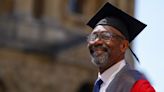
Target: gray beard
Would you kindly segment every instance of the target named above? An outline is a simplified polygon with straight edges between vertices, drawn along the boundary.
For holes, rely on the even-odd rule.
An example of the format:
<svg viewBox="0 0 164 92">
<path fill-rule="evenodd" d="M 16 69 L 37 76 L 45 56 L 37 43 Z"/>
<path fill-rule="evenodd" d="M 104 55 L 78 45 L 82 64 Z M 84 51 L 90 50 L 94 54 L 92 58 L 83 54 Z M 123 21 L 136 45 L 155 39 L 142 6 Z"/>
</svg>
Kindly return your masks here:
<svg viewBox="0 0 164 92">
<path fill-rule="evenodd" d="M 96 52 L 94 52 L 92 56 L 91 54 L 91 62 L 98 67 L 102 67 L 109 63 L 109 52 L 105 52 L 101 55 L 97 56 Z"/>
</svg>

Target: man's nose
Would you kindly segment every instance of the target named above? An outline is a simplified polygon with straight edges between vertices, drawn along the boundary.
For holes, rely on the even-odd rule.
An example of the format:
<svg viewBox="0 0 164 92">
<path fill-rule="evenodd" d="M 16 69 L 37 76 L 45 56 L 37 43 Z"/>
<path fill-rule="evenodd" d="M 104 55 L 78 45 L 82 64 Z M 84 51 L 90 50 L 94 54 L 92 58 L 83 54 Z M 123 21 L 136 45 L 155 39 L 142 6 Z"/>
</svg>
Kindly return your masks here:
<svg viewBox="0 0 164 92">
<path fill-rule="evenodd" d="M 101 38 L 97 37 L 94 41 L 90 41 L 89 44 L 95 44 L 93 45 L 103 44 L 103 40 Z"/>
</svg>

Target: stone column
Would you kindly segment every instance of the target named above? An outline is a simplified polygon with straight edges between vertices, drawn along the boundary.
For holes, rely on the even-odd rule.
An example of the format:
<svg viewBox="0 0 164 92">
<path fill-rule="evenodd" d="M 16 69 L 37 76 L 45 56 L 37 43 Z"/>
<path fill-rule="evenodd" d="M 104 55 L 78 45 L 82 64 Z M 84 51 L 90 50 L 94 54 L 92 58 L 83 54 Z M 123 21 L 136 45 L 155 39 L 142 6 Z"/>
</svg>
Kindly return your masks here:
<svg viewBox="0 0 164 92">
<path fill-rule="evenodd" d="M 24 19 L 29 19 L 32 15 L 33 4 L 33 0 L 13 0 L 15 1 L 14 4 L 15 2 L 14 9 L 14 14 L 18 16 L 19 17 L 26 18 Z"/>
<path fill-rule="evenodd" d="M 62 12 L 61 9 L 62 11 L 61 7 L 62 3 L 61 5 L 62 0 L 46 0 L 45 3 L 45 7 L 43 17 L 46 19 L 51 20 L 55 19 L 53 20 L 60 19 L 61 13 Z"/>
<path fill-rule="evenodd" d="M 120 0 L 118 3 L 119 8 L 123 10 L 127 13 L 131 15 L 135 14 L 134 13 L 134 0 Z"/>
<path fill-rule="evenodd" d="M 109 2 L 114 5 L 116 6 L 127 13 L 131 15 L 133 15 L 134 11 L 134 0 L 105 0 L 105 2 Z"/>
</svg>

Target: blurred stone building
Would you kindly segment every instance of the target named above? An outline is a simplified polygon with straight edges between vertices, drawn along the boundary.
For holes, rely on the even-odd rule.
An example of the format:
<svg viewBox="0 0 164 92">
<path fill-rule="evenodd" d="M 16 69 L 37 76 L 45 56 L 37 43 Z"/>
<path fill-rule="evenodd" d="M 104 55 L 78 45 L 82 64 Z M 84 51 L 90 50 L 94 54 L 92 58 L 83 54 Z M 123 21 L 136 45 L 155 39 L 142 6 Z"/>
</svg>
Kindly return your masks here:
<svg viewBox="0 0 164 92">
<path fill-rule="evenodd" d="M 107 1 L 120 8 L 131 15 L 133 15 L 134 5 L 134 0 L 0 0 L 0 92 L 91 92 L 92 87 L 93 83 L 97 76 L 97 72 L 95 67 L 90 63 L 89 53 L 87 49 L 86 37 L 91 29 L 85 25 L 85 24 L 96 12 L 99 7 L 103 5 Z M 128 53 L 127 55 L 127 59 L 132 59 Z"/>
</svg>

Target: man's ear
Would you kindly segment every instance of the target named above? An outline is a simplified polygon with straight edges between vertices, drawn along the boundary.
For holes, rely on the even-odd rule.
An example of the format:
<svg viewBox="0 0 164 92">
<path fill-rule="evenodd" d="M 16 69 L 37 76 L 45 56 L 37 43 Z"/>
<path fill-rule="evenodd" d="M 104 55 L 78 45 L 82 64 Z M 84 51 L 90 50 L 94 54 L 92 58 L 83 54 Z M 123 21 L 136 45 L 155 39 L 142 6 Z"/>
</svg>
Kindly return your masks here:
<svg viewBox="0 0 164 92">
<path fill-rule="evenodd" d="M 123 40 L 120 46 L 120 48 L 121 52 L 125 52 L 129 46 L 129 41 L 127 40 Z"/>
</svg>

